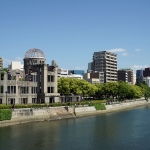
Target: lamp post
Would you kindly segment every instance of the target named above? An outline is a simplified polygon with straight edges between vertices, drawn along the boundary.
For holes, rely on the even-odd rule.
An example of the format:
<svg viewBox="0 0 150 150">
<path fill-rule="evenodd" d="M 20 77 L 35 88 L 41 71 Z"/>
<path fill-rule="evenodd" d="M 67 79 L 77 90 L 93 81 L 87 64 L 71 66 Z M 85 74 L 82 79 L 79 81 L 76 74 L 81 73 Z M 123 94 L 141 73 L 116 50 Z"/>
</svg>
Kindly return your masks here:
<svg viewBox="0 0 150 150">
<path fill-rule="evenodd" d="M 6 92 L 6 106 L 7 104 L 7 94 L 8 92 L 6 90 L 5 94 Z"/>
</svg>

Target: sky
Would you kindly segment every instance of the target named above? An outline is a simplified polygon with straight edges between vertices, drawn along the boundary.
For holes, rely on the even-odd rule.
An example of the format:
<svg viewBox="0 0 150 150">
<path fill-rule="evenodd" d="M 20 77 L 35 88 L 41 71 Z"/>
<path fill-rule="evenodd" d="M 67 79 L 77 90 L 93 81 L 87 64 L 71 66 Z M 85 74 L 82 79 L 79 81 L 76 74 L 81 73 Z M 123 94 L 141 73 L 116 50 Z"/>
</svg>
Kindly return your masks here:
<svg viewBox="0 0 150 150">
<path fill-rule="evenodd" d="M 150 54 L 150 0 L 12 0 L 0 0 L 0 57 L 2 57 L 4 61 L 4 67 L 7 67 L 11 61 L 20 61 L 23 63 L 24 54 L 30 49 L 35 48 L 42 50 L 45 54 L 47 64 L 51 64 L 51 60 L 55 60 L 60 68 L 69 69 L 78 69 L 87 70 L 88 66 L 88 63 L 92 61 L 93 52 L 108 50 L 117 54 L 118 65 L 118 69 L 123 68 L 131 68 L 135 70 L 143 68 L 150 67 L 150 62 L 149 58 Z"/>
</svg>

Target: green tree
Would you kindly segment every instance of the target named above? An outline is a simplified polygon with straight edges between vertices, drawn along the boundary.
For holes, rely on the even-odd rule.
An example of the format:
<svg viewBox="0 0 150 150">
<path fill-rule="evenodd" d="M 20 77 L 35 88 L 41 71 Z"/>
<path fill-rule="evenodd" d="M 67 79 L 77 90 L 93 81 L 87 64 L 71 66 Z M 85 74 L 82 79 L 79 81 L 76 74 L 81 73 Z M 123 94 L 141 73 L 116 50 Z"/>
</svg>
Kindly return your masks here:
<svg viewBox="0 0 150 150">
<path fill-rule="evenodd" d="M 118 82 L 108 82 L 107 85 L 107 87 L 111 87 L 109 89 L 109 95 L 113 97 L 113 100 L 115 96 L 116 98 L 118 95 L 118 90 L 119 86 Z"/>
<path fill-rule="evenodd" d="M 124 100 L 127 96 L 129 94 L 128 83 L 127 83 L 123 81 L 119 81 L 118 84 L 119 82 L 118 91 L 118 96 L 119 100 Z"/>
<path fill-rule="evenodd" d="M 99 98 L 99 99 L 103 97 L 104 93 L 103 88 L 104 84 L 102 84 L 96 83 L 95 85 L 96 89 L 95 93 L 95 97 Z"/>
<path fill-rule="evenodd" d="M 58 92 L 62 95 L 67 95 L 71 93 L 70 91 L 70 87 L 68 78 L 61 77 L 63 78 L 59 78 L 58 81 Z"/>
<path fill-rule="evenodd" d="M 147 84 L 143 82 L 144 83 L 139 83 L 136 85 L 140 87 L 142 92 L 142 96 L 144 96 L 145 100 L 149 100 L 148 99 L 150 96 L 150 89 Z"/>
<path fill-rule="evenodd" d="M 93 85 L 90 83 L 86 81 L 81 79 L 69 78 L 62 78 L 64 77 L 58 79 L 58 92 L 62 95 L 67 95 L 71 94 L 80 95 L 82 94 L 83 98 L 85 96 L 94 95 L 97 89 L 95 86 L 96 85 Z"/>
</svg>

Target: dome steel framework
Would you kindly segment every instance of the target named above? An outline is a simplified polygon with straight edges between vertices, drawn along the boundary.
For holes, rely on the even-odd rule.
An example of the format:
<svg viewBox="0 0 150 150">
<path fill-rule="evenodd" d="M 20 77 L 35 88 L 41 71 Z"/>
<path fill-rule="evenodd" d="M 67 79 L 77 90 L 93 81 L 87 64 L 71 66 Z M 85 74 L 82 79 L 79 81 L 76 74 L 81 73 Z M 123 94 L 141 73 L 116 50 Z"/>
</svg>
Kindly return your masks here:
<svg viewBox="0 0 150 150">
<path fill-rule="evenodd" d="M 45 54 L 43 53 L 44 52 L 39 49 L 34 48 L 29 50 L 25 53 L 25 58 L 24 56 L 25 60 L 27 58 L 45 58 Z"/>
</svg>

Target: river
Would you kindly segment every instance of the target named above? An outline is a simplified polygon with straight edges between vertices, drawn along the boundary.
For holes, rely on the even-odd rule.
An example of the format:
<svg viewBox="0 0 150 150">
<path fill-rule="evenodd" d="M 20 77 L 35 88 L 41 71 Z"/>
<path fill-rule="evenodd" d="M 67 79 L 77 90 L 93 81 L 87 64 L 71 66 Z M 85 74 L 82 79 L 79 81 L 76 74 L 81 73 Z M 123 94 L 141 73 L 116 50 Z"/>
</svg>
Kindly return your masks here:
<svg viewBox="0 0 150 150">
<path fill-rule="evenodd" d="M 150 106 L 145 106 L 143 107 L 135 108 L 131 110 L 127 110 L 119 112 L 105 114 L 72 119 L 44 122 L 37 122 L 0 128 L 0 150 L 150 150 Z"/>
</svg>

